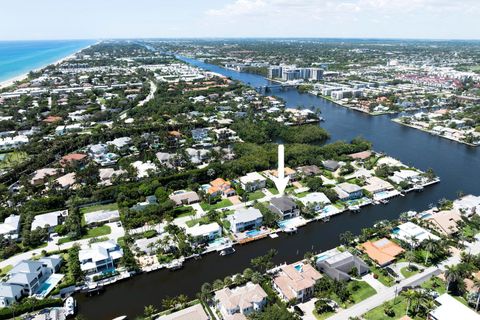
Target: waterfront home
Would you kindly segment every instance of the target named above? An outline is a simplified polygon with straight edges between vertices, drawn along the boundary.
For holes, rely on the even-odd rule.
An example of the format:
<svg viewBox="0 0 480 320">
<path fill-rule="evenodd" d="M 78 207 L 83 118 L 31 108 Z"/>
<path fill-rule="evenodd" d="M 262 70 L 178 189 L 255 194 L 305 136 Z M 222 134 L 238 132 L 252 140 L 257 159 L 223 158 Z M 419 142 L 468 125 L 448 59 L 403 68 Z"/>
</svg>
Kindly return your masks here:
<svg viewBox="0 0 480 320">
<path fill-rule="evenodd" d="M 52 274 L 58 271 L 62 262 L 61 258 L 58 256 L 51 256 L 49 257 L 45 257 L 37 261 L 29 260 L 23 260 L 13 267 L 8 273 L 5 282 L 0 283 L 3 289 L 0 289 L 0 306 L 2 303 L 7 305 L 19 299 L 19 288 L 21 296 L 31 296 L 36 294 L 42 290 L 42 286 Z"/>
<path fill-rule="evenodd" d="M 231 317 L 235 317 L 235 319 L 247 319 L 246 316 L 256 311 L 261 311 L 266 304 L 267 300 L 267 295 L 260 285 L 249 282 L 243 286 L 232 289 L 227 287 L 215 292 L 214 296 L 214 300 L 218 309 L 224 318 L 225 319 L 230 319 Z"/>
<path fill-rule="evenodd" d="M 301 213 L 297 205 L 293 199 L 287 196 L 282 196 L 280 197 L 271 199 L 269 209 L 278 214 L 283 218 L 281 219 L 289 219 L 297 216 Z"/>
<path fill-rule="evenodd" d="M 32 231 L 37 229 L 38 228 L 48 228 L 48 232 L 52 232 L 55 227 L 62 224 L 67 216 L 68 216 L 68 210 L 61 210 L 59 211 L 51 212 L 43 214 L 36 215 L 31 225 L 31 229 Z"/>
<path fill-rule="evenodd" d="M 221 196 L 225 198 L 231 196 L 235 195 L 235 191 L 232 187 L 230 181 L 226 181 L 222 178 L 218 178 L 210 182 L 210 186 L 207 188 L 207 192 L 211 197 Z"/>
<path fill-rule="evenodd" d="M 404 252 L 405 250 L 394 242 L 384 238 L 374 241 L 368 241 L 360 245 L 360 247 L 369 257 L 371 259 L 376 262 L 379 266 L 383 267 L 390 264 L 395 261 L 396 257 Z"/>
<path fill-rule="evenodd" d="M 344 201 L 348 200 L 352 200 L 360 198 L 364 195 L 363 194 L 362 188 L 357 185 L 346 182 L 343 182 L 334 187 L 333 189 L 337 194 L 340 200 Z"/>
<path fill-rule="evenodd" d="M 389 179 L 395 183 L 398 184 L 402 182 L 412 183 L 414 184 L 418 182 L 419 182 L 419 180 L 420 172 L 419 172 L 412 170 L 399 170 L 401 171 L 396 171 Z"/>
<path fill-rule="evenodd" d="M 158 317 L 156 320 L 209 320 L 211 319 L 205 311 L 203 307 L 202 308 L 202 304 L 199 303 L 194 305 L 178 311 Z"/>
<path fill-rule="evenodd" d="M 196 192 L 192 191 L 178 190 L 169 195 L 169 199 L 173 201 L 174 201 L 177 206 L 184 205 L 189 205 L 200 201 L 200 198 Z"/>
<path fill-rule="evenodd" d="M 251 207 L 249 208 L 242 208 L 235 210 L 234 214 L 228 216 L 228 220 L 230 223 L 230 228 L 232 232 L 236 233 L 251 229 L 255 229 L 259 228 L 262 224 L 263 216 L 259 210 L 255 208 Z"/>
<path fill-rule="evenodd" d="M 6 218 L 5 218 L 4 222 L 0 224 L 0 235 L 6 238 L 14 239 L 18 238 L 18 234 L 20 229 L 20 215 L 13 215 L 13 214 Z"/>
<path fill-rule="evenodd" d="M 380 178 L 374 176 L 367 178 L 365 181 L 365 186 L 363 186 L 363 190 L 364 189 L 373 194 L 374 194 L 387 191 L 392 190 L 394 189 L 393 185 L 386 181 Z"/>
<path fill-rule="evenodd" d="M 313 193 L 309 193 L 303 197 L 298 198 L 299 201 L 302 202 L 305 207 L 311 207 L 317 212 L 323 209 L 325 205 L 330 204 L 331 202 L 325 194 L 321 192 L 311 192 Z"/>
<path fill-rule="evenodd" d="M 85 160 L 87 159 L 87 155 L 82 153 L 74 153 L 63 156 L 60 161 L 60 165 L 63 167 L 69 166 L 78 167 L 84 164 L 85 164 Z"/>
<path fill-rule="evenodd" d="M 115 268 L 120 260 L 123 256 L 123 251 L 119 245 L 113 240 L 108 241 L 93 243 L 79 251 L 79 256 L 80 266 L 81 270 L 87 274 L 87 275 L 111 270 Z"/>
<path fill-rule="evenodd" d="M 108 222 L 112 222 L 119 221 L 120 219 L 120 215 L 119 210 L 99 210 L 97 211 L 89 212 L 84 214 L 84 218 L 86 226 L 87 225 L 100 225 Z"/>
<path fill-rule="evenodd" d="M 409 221 L 398 226 L 392 230 L 392 237 L 399 239 L 407 243 L 411 246 L 415 246 L 421 243 L 425 240 L 429 239 L 434 240 L 439 240 L 439 237 L 435 235 L 423 228 Z"/>
<path fill-rule="evenodd" d="M 480 214 L 480 196 L 468 195 L 454 201 L 453 203 L 453 207 L 458 210 L 463 214 L 467 216 L 469 216 L 475 214 L 475 213 Z"/>
<path fill-rule="evenodd" d="M 324 160 L 326 161 L 322 161 L 322 165 L 326 170 L 334 172 L 335 171 L 340 167 L 340 163 L 336 161 L 332 160 Z"/>
<path fill-rule="evenodd" d="M 432 213 L 432 215 L 426 218 L 426 219 L 435 230 L 444 235 L 449 236 L 458 232 L 458 228 L 457 224 L 462 220 L 460 212 L 456 209 L 451 210 L 436 212 Z"/>
<path fill-rule="evenodd" d="M 372 152 L 370 151 L 364 151 L 360 152 L 347 155 L 351 158 L 355 160 L 365 160 L 369 158 L 372 154 Z"/>
<path fill-rule="evenodd" d="M 447 293 L 444 293 L 434 300 L 437 307 L 430 312 L 428 318 L 432 320 L 449 320 L 453 319 L 472 320 L 476 320 L 480 319 L 480 315 L 479 315 L 474 311 L 464 304 Z"/>
<path fill-rule="evenodd" d="M 30 181 L 31 184 L 36 186 L 41 185 L 46 183 L 50 177 L 54 178 L 58 176 L 59 172 L 57 169 L 53 168 L 42 168 L 44 169 L 39 169 L 35 171 Z"/>
<path fill-rule="evenodd" d="M 195 239 L 197 243 L 202 243 L 214 240 L 216 238 L 221 237 L 222 233 L 222 229 L 217 222 L 201 225 L 199 224 L 189 228 L 185 232 L 190 235 Z"/>
<path fill-rule="evenodd" d="M 317 281 L 323 276 L 308 263 L 300 261 L 289 265 L 285 265 L 280 268 L 277 275 L 273 278 L 273 287 L 279 294 L 282 300 L 287 302 L 289 301 L 304 302 L 313 296 L 314 292 L 314 287 Z"/>
<path fill-rule="evenodd" d="M 252 173 L 248 173 L 244 176 L 240 177 L 240 182 L 242 189 L 248 192 L 251 192 L 265 188 L 267 179 L 263 176 L 257 172 L 250 172 Z"/>
<path fill-rule="evenodd" d="M 369 268 L 367 264 L 361 259 L 348 251 L 341 252 L 335 249 L 326 257 L 322 255 L 317 258 L 316 264 L 318 269 L 328 275 L 330 278 L 341 281 L 347 281 L 351 279 L 351 275 L 350 275 L 353 270 L 356 270 L 356 276 L 360 277 L 361 276 L 369 272 Z"/>
<path fill-rule="evenodd" d="M 306 166 L 302 166 L 297 168 L 297 172 L 301 174 L 302 176 L 306 177 L 311 176 L 315 176 L 321 174 L 321 169 L 317 167 L 319 166 L 313 165 L 310 165 Z"/>
</svg>

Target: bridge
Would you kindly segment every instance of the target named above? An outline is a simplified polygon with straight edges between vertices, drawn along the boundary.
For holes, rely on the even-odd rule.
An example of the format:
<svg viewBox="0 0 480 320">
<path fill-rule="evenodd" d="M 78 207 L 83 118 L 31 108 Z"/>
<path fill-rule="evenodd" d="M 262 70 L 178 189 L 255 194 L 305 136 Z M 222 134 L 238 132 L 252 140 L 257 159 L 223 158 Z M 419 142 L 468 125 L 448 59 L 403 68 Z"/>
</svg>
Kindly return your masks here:
<svg viewBox="0 0 480 320">
<path fill-rule="evenodd" d="M 264 86 L 260 86 L 255 88 L 259 93 L 264 93 L 269 92 L 275 89 L 279 89 L 294 88 L 298 87 L 299 84 L 285 83 L 281 83 L 277 84 L 272 84 Z"/>
</svg>

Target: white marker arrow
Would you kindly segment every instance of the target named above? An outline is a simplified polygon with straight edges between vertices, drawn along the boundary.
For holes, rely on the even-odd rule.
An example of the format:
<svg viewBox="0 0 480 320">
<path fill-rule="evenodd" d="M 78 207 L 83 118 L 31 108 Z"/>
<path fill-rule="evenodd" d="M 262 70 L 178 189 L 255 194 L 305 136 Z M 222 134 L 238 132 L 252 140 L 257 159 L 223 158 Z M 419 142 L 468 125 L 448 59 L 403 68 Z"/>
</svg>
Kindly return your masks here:
<svg viewBox="0 0 480 320">
<path fill-rule="evenodd" d="M 285 177 L 284 160 L 284 145 L 280 144 L 278 147 L 278 177 L 274 178 L 273 180 L 280 195 L 283 195 L 286 187 L 289 181 L 289 177 Z"/>
</svg>

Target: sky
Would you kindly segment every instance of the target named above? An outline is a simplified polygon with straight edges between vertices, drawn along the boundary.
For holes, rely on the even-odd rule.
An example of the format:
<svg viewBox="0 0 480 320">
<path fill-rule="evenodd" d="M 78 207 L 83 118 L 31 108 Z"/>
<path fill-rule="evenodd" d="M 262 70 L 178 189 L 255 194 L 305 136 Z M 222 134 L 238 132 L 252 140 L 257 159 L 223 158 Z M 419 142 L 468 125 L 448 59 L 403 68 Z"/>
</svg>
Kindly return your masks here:
<svg viewBox="0 0 480 320">
<path fill-rule="evenodd" d="M 433 39 L 480 39 L 480 0 L 76 0 L 17 0 L 0 3 L 0 40 L 90 39 L 127 38 L 225 37 L 330 37 L 353 38 L 410 38 Z"/>
</svg>

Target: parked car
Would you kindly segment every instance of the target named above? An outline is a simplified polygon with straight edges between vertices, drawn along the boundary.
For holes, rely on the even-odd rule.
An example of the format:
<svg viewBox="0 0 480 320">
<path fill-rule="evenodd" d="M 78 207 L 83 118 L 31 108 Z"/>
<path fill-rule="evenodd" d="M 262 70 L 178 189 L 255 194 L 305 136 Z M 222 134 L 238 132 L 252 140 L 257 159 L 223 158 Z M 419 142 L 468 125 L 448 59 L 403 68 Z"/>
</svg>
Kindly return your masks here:
<svg viewBox="0 0 480 320">
<path fill-rule="evenodd" d="M 296 305 L 293 307 L 295 313 L 299 314 L 297 315 L 303 316 L 304 314 L 304 313 L 301 309 L 301 308 Z"/>
</svg>

